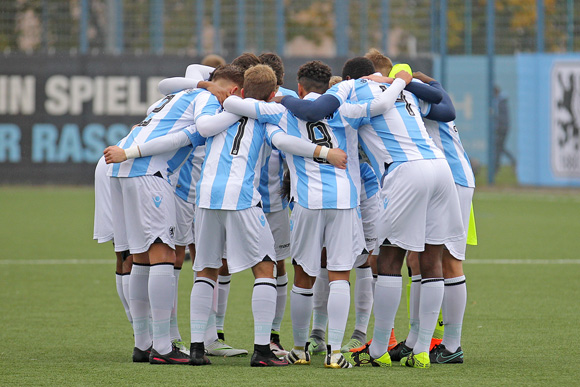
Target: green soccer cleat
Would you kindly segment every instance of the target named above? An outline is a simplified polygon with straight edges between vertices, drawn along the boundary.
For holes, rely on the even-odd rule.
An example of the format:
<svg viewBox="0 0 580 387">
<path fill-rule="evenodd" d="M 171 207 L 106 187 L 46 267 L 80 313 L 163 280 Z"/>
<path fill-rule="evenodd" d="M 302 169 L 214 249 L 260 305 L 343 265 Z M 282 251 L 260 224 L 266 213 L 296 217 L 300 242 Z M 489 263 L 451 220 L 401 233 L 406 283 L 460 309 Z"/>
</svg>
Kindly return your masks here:
<svg viewBox="0 0 580 387">
<path fill-rule="evenodd" d="M 212 356 L 232 357 L 239 356 L 244 356 L 248 354 L 248 351 L 244 349 L 236 349 L 227 344 L 223 341 L 218 339 L 213 342 L 206 347 L 207 355 Z"/>
<path fill-rule="evenodd" d="M 418 354 L 410 354 L 406 357 L 400 360 L 400 364 L 403 366 L 415 368 L 430 368 L 431 362 L 430 364 L 429 354 L 426 352 L 422 352 Z"/>
<path fill-rule="evenodd" d="M 436 346 L 430 351 L 429 355 L 431 363 L 438 364 L 462 364 L 464 360 L 464 355 L 461 347 L 458 347 L 455 352 L 451 352 L 442 344 Z"/>
<path fill-rule="evenodd" d="M 394 348 L 389 351 L 388 350 L 391 360 L 394 361 L 399 361 L 406 357 L 410 354 L 412 353 L 412 348 L 406 346 L 406 341 L 401 341 L 403 342 L 398 343 Z"/>
<path fill-rule="evenodd" d="M 310 337 L 307 343 L 308 343 L 308 351 L 309 351 L 311 355 L 325 355 L 326 353 L 326 345 L 325 341 L 320 339 L 316 337 Z"/>
<path fill-rule="evenodd" d="M 345 358 L 355 367 L 362 367 L 366 366 L 379 367 L 391 367 L 391 359 L 388 352 L 385 352 L 381 357 L 374 359 L 370 354 L 369 350 L 370 344 L 368 343 L 361 348 L 356 349 L 344 354 Z"/>
<path fill-rule="evenodd" d="M 340 352 L 345 353 L 349 352 L 350 350 L 358 348 L 363 346 L 365 344 L 360 341 L 356 339 L 352 338 L 345 344 L 345 345 L 340 348 Z"/>
</svg>

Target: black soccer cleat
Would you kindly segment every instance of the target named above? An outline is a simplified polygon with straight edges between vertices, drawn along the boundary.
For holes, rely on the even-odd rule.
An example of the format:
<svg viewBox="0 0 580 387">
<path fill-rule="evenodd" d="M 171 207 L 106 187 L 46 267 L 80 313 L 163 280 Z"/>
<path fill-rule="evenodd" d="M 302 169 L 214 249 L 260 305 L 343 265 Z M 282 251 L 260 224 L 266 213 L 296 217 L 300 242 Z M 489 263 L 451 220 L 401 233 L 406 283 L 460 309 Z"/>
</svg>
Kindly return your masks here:
<svg viewBox="0 0 580 387">
<path fill-rule="evenodd" d="M 146 350 L 142 350 L 136 347 L 134 347 L 132 358 L 133 362 L 140 363 L 145 363 L 145 362 L 149 363 L 149 359 L 152 348 L 153 347 L 150 347 Z"/>
<path fill-rule="evenodd" d="M 455 352 L 449 352 L 443 344 L 439 344 L 432 349 L 429 354 L 430 359 L 431 363 L 440 364 L 462 364 L 464 361 L 464 354 L 461 347 L 458 347 Z"/>
<path fill-rule="evenodd" d="M 150 364 L 180 364 L 185 365 L 189 364 L 189 360 L 190 360 L 189 356 L 185 354 L 178 349 L 174 346 L 172 346 L 172 350 L 168 354 L 162 355 L 158 353 L 155 349 L 152 349 L 150 354 L 149 361 Z"/>
<path fill-rule="evenodd" d="M 411 354 L 413 349 L 407 346 L 406 347 L 405 341 L 402 341 L 397 344 L 394 348 L 389 351 L 388 352 L 392 361 L 399 361 L 404 358 Z"/>
<path fill-rule="evenodd" d="M 211 365 L 211 362 L 206 355 L 204 344 L 203 342 L 197 342 L 195 343 L 191 343 L 190 349 L 190 353 L 189 364 L 195 366 Z"/>
<path fill-rule="evenodd" d="M 284 359 L 280 359 L 273 353 L 268 344 L 264 345 L 260 345 L 254 344 L 254 352 L 252 356 L 250 365 L 253 367 L 268 367 L 287 366 L 289 365 L 288 361 Z"/>
</svg>

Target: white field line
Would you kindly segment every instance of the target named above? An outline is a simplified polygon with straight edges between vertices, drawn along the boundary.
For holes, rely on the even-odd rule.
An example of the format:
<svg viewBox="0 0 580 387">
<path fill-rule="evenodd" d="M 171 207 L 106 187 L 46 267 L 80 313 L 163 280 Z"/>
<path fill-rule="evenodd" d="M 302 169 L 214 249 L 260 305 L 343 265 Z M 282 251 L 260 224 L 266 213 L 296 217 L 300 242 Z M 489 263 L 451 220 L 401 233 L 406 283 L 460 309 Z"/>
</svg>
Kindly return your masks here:
<svg viewBox="0 0 580 387">
<path fill-rule="evenodd" d="M 92 265 L 100 265 L 104 264 L 111 265 L 115 265 L 116 262 L 114 258 L 109 259 L 68 259 L 46 260 L 37 259 L 35 260 L 16 260 L 12 259 L 4 260 L 0 260 L 0 265 L 75 265 L 79 264 Z M 551 260 L 545 259 L 469 259 L 469 258 L 464 261 L 467 264 L 483 264 L 506 265 L 513 264 L 526 265 L 541 264 L 539 265 L 554 264 L 560 265 L 571 264 L 580 264 L 580 259 L 555 259 Z"/>
</svg>

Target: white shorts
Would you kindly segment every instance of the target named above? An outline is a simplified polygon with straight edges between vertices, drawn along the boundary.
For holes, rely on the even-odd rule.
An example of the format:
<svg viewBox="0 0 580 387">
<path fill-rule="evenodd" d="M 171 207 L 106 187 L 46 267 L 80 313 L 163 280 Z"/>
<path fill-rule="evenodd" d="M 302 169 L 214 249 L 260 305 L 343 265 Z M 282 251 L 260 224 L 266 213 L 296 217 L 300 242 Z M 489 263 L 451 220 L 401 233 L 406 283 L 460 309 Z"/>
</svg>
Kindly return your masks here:
<svg viewBox="0 0 580 387">
<path fill-rule="evenodd" d="M 360 207 L 366 250 L 369 252 L 375 249 L 378 240 L 377 231 L 377 223 L 379 218 L 380 206 L 379 195 L 377 194 L 360 202 Z"/>
<path fill-rule="evenodd" d="M 304 270 L 309 276 L 314 277 L 319 276 L 321 263 L 321 250 L 325 245 L 327 250 L 327 269 L 331 271 L 347 271 L 353 268 L 357 257 L 361 254 L 364 248 L 364 240 L 359 211 L 355 209 L 327 209 L 321 210 L 307 209 L 295 203 L 290 219 L 291 235 L 291 256 Z"/>
<path fill-rule="evenodd" d="M 194 225 L 195 205 L 184 200 L 177 195 L 175 195 L 176 219 L 176 227 L 174 241 L 177 246 L 187 246 L 195 242 L 194 235 Z"/>
<path fill-rule="evenodd" d="M 465 235 L 457 193 L 450 169 L 445 159 L 431 159 L 405 162 L 395 167 L 384 179 L 381 191 L 381 200 L 382 204 L 378 230 L 379 239 L 382 243 L 386 238 L 390 243 L 403 249 L 418 252 L 424 251 L 425 244 L 440 245 L 455 241 L 463 240 Z"/>
<path fill-rule="evenodd" d="M 103 157 L 101 157 L 95 169 L 95 201 L 94 224 L 94 230 L 93 239 L 98 241 L 98 243 L 104 243 L 113 240 L 114 231 L 113 226 L 111 204 L 110 181 L 111 178 L 107 176 L 107 166 Z"/>
<path fill-rule="evenodd" d="M 268 213 L 265 213 L 274 240 L 276 256 L 276 261 L 284 260 L 290 256 L 290 218 L 289 211 L 287 208 L 282 210 Z"/>
<path fill-rule="evenodd" d="M 445 245 L 453 257 L 459 260 L 465 260 L 465 256 L 467 237 L 471 207 L 472 200 L 474 192 L 474 188 L 464 187 L 456 184 L 456 189 L 458 194 L 462 220 L 464 226 L 465 236 L 462 240 L 446 243 Z"/>
<path fill-rule="evenodd" d="M 196 247 L 196 257 L 193 268 L 196 272 L 208 268 L 219 269 L 222 265 L 222 257 L 224 253 L 224 245 L 227 249 L 227 261 L 229 273 L 236 273 L 252 267 L 259 263 L 268 255 L 274 262 L 275 256 L 274 241 L 266 218 L 261 207 L 253 207 L 238 211 L 228 210 L 216 210 L 201 208 L 196 208 L 196 217 L 195 238 L 197 242 Z"/>
<path fill-rule="evenodd" d="M 140 176 L 127 178 L 111 178 L 111 192 L 113 223 L 115 239 L 115 252 L 130 250 L 131 254 L 145 253 L 157 238 L 175 250 L 174 238 L 176 219 L 175 201 L 173 189 L 167 181 L 155 176 Z"/>
</svg>

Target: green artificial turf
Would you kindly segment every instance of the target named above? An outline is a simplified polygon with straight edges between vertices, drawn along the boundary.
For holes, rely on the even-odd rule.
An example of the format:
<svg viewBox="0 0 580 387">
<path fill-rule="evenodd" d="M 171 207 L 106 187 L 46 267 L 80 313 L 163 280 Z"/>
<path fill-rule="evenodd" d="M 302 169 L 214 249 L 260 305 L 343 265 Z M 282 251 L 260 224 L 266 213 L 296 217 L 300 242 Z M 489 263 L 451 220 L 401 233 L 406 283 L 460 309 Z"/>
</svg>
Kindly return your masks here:
<svg viewBox="0 0 580 387">
<path fill-rule="evenodd" d="M 0 305 L 0 385 L 279 385 L 405 385 L 412 384 L 449 385 L 573 385 L 580 377 L 576 362 L 580 357 L 580 337 L 578 333 L 580 282 L 579 246 L 580 192 L 518 189 L 498 190 L 487 189 L 476 192 L 474 202 L 480 246 L 469 247 L 465 270 L 468 288 L 468 300 L 461 343 L 466 355 L 464 365 L 434 365 L 428 370 L 407 369 L 396 365 L 389 369 L 371 368 L 344 370 L 324 369 L 322 357 L 314 357 L 312 366 L 294 366 L 272 369 L 249 368 L 249 358 L 211 358 L 214 365 L 203 367 L 179 366 L 155 366 L 131 363 L 132 331 L 116 293 L 114 256 L 111 244 L 99 245 L 92 240 L 93 197 L 92 188 L 50 187 L 0 187 L 2 218 L 0 222 L 0 279 L 2 294 Z M 253 282 L 250 271 L 233 276 L 225 327 L 227 342 L 252 351 L 253 332 L 250 300 Z M 189 340 L 189 296 L 192 284 L 191 264 L 186 262 L 179 283 L 179 325 L 184 340 Z M 404 340 L 408 328 L 405 295 L 395 324 L 397 337 Z M 281 336 L 282 345 L 292 346 L 290 307 L 288 303 Z M 354 311 L 352 307 L 346 336 L 351 335 L 354 324 Z"/>
</svg>

